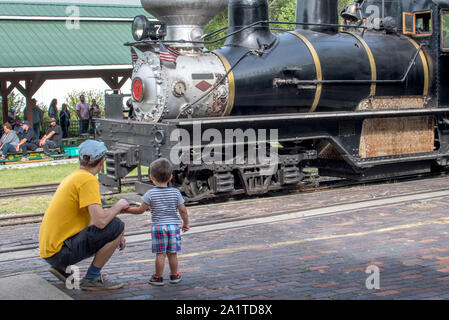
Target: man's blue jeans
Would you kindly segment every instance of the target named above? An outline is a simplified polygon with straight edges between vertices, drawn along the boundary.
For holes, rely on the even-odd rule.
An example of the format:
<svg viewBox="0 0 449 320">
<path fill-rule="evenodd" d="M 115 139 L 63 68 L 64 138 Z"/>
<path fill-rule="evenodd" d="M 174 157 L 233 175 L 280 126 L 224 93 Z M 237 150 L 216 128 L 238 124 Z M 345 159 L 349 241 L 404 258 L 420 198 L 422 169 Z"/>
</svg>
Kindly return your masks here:
<svg viewBox="0 0 449 320">
<path fill-rule="evenodd" d="M 2 155 L 5 156 L 8 152 L 15 153 L 16 151 L 16 147 L 12 146 L 14 145 L 9 144 L 5 144 L 2 149 Z"/>
<path fill-rule="evenodd" d="M 80 130 L 80 134 L 88 133 L 89 123 L 89 119 L 85 119 L 87 120 L 80 120 L 79 127 L 80 125 L 79 132 Z"/>
</svg>

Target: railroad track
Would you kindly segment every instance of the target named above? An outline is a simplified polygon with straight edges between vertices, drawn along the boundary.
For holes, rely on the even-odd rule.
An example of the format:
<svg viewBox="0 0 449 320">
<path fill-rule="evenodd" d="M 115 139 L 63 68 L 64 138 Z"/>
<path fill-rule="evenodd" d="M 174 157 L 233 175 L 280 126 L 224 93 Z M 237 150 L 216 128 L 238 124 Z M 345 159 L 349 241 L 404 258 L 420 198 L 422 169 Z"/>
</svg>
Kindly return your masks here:
<svg viewBox="0 0 449 320">
<path fill-rule="evenodd" d="M 32 185 L 28 186 L 24 186 L 5 188 L 0 188 L 0 198 L 20 197 L 37 195 L 46 194 L 51 194 L 55 192 L 60 183 L 49 183 L 51 184 Z M 122 179 L 122 185 L 131 185 L 138 181 L 136 176 L 129 176 L 129 177 Z"/>
<path fill-rule="evenodd" d="M 193 234 L 208 232 L 227 230 L 269 223 L 273 223 L 296 219 L 303 219 L 340 214 L 344 212 L 355 210 L 367 209 L 375 207 L 393 205 L 410 201 L 436 199 L 449 196 L 449 190 L 442 188 L 426 192 L 421 191 L 382 197 L 372 199 L 349 201 L 312 208 L 288 210 L 278 212 L 273 214 L 269 213 L 259 214 L 255 216 L 231 218 L 225 219 L 217 219 L 205 222 L 191 222 L 191 230 L 184 236 L 189 236 Z M 39 258 L 36 248 L 38 250 L 38 243 L 31 243 L 29 244 L 16 246 L 0 249 L 0 262 L 2 263 L 25 259 Z M 131 245 L 144 242 L 150 241 L 148 228 L 126 233 L 127 241 L 127 245 Z"/>
<path fill-rule="evenodd" d="M 309 193 L 339 188 L 347 188 L 355 186 L 383 183 L 387 183 L 389 181 L 381 180 L 376 180 L 360 182 L 342 179 L 332 179 L 326 178 L 320 180 L 316 183 L 306 186 L 301 186 L 295 189 L 288 189 L 281 191 L 273 192 L 258 196 L 249 199 L 243 195 L 238 195 L 231 198 L 217 198 L 209 201 L 186 203 L 186 206 L 191 207 L 205 207 L 228 203 L 231 205 L 236 202 L 240 203 L 243 202 L 250 202 L 259 200 L 263 198 L 269 199 L 274 197 L 277 198 L 292 195 L 299 193 Z M 39 213 L 32 213 L 16 214 L 0 215 L 0 228 L 28 224 L 41 223 L 44 212 Z M 443 172 L 441 173 L 434 173 L 418 176 L 395 178 L 395 181 L 417 181 L 421 180 L 447 176 L 448 172 Z M 128 182 L 130 185 L 136 181 L 130 180 Z M 33 188 L 33 186 L 24 188 Z M 130 179 L 136 177 L 129 177 Z M 445 190 L 444 188 L 439 191 Z M 110 206 L 105 206 L 106 208 Z"/>
</svg>

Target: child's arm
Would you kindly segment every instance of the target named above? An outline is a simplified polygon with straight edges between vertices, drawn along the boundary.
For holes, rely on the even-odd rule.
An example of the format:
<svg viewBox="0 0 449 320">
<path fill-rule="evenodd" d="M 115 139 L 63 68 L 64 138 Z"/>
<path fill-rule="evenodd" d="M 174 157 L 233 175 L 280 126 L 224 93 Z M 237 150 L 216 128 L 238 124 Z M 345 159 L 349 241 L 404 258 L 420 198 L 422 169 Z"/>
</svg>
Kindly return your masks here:
<svg viewBox="0 0 449 320">
<path fill-rule="evenodd" d="M 142 202 L 140 206 L 141 207 L 129 207 L 126 209 L 122 211 L 122 213 L 139 214 L 141 214 L 145 212 L 150 207 L 144 202 Z"/>
<path fill-rule="evenodd" d="M 189 230 L 190 229 L 189 224 L 189 220 L 187 210 L 184 204 L 183 204 L 179 206 L 178 205 L 178 210 L 183 221 L 183 225 L 182 230 L 185 232 Z"/>
</svg>

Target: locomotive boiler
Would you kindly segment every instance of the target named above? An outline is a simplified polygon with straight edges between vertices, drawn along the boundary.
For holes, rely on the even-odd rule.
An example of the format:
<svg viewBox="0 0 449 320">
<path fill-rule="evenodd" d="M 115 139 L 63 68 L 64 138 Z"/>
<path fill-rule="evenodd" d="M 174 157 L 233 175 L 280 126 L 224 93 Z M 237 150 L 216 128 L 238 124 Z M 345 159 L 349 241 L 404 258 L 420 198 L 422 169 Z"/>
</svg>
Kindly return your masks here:
<svg viewBox="0 0 449 320">
<path fill-rule="evenodd" d="M 444 71 L 448 63 L 449 1 L 412 1 L 356 0 L 339 14 L 337 0 L 298 0 L 295 22 L 269 22 L 267 0 L 194 1 L 188 0 L 141 0 L 144 8 L 159 21 L 151 22 L 143 16 L 136 17 L 133 25 L 134 43 L 128 43 L 139 51 L 139 58 L 134 66 L 132 81 L 133 119 L 119 119 L 121 111 L 97 122 L 97 134 L 110 148 L 105 173 L 100 175 L 100 182 L 120 188 L 120 180 L 136 167 L 145 166 L 160 157 L 170 158 L 175 166 L 173 184 L 183 190 L 188 199 L 192 201 L 236 193 L 257 194 L 305 184 L 317 169 L 320 175 L 366 180 L 418 174 L 445 167 L 449 156 L 448 123 L 449 86 Z M 203 48 L 210 36 L 203 33 L 204 24 L 227 7 L 229 19 L 224 45 L 211 53 Z M 275 24 L 290 25 L 290 29 L 279 33 L 272 30 Z M 151 187 L 141 179 L 138 189 Z"/>
</svg>

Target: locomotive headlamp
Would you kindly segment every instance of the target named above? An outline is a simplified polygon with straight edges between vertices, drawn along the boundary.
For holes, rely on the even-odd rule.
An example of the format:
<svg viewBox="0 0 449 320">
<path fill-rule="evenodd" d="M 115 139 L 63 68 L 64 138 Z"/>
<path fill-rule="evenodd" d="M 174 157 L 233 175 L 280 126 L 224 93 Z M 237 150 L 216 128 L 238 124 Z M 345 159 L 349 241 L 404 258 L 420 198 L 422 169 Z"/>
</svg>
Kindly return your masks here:
<svg viewBox="0 0 449 320">
<path fill-rule="evenodd" d="M 136 77 L 132 82 L 132 95 L 135 101 L 139 102 L 143 101 L 144 95 L 144 89 L 143 82 L 140 77 Z"/>
<path fill-rule="evenodd" d="M 133 38 L 137 41 L 140 41 L 147 37 L 149 27 L 147 26 L 149 25 L 148 21 L 146 17 L 142 15 L 140 15 L 135 17 L 133 22 L 132 29 Z"/>
</svg>

